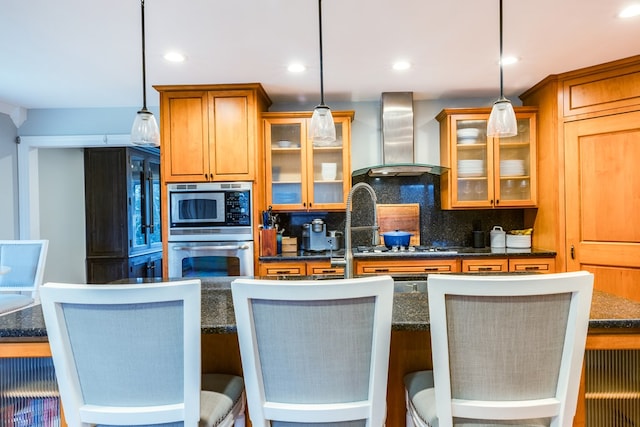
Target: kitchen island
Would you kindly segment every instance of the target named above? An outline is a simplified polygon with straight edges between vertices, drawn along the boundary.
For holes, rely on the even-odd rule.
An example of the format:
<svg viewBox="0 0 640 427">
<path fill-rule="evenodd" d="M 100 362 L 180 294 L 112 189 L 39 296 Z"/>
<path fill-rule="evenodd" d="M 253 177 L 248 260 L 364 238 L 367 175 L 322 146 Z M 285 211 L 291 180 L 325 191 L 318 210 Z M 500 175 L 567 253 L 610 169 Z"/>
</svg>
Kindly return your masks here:
<svg viewBox="0 0 640 427">
<path fill-rule="evenodd" d="M 408 282 L 397 283 L 394 299 L 388 390 L 388 409 L 387 426 L 404 426 L 404 399 L 402 379 L 407 372 L 431 368 L 431 358 L 427 296 L 420 282 Z M 230 287 L 231 278 L 203 279 L 202 292 L 202 372 L 217 372 L 241 374 L 241 367 Z M 587 350 L 627 350 L 640 351 L 640 303 L 601 292 L 595 290 L 592 305 Z M 46 331 L 40 307 L 36 306 L 0 317 L 0 357 L 45 357 L 49 355 Z M 584 425 L 586 408 L 585 397 L 588 393 L 583 386 L 575 425 Z"/>
</svg>

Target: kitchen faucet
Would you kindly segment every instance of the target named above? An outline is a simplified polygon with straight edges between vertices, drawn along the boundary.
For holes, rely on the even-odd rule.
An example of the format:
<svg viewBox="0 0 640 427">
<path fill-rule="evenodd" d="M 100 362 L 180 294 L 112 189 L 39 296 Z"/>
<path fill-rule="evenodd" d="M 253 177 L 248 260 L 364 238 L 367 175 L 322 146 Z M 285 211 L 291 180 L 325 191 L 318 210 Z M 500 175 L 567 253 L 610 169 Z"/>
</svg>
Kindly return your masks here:
<svg viewBox="0 0 640 427">
<path fill-rule="evenodd" d="M 377 221 L 377 198 L 374 189 L 367 183 L 361 182 L 354 185 L 351 189 L 348 195 L 346 209 L 345 238 L 345 247 L 344 260 L 331 259 L 332 266 L 344 266 L 344 279 L 353 278 L 353 264 L 352 243 L 351 234 L 353 230 L 359 230 L 372 229 L 372 244 L 376 247 L 379 243 L 379 238 L 378 231 L 379 227 Z M 370 196 L 373 204 L 373 225 L 352 227 L 351 222 L 351 212 L 352 200 L 353 194 L 359 189 L 366 189 Z"/>
</svg>

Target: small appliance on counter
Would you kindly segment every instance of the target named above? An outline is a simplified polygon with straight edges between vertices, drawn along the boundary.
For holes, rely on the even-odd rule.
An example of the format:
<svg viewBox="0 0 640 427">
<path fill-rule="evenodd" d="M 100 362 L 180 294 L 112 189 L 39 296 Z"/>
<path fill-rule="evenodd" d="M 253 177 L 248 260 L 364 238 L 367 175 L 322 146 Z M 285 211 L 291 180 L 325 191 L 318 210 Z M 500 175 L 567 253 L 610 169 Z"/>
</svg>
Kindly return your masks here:
<svg viewBox="0 0 640 427">
<path fill-rule="evenodd" d="M 333 230 L 327 235 L 326 225 L 322 219 L 314 219 L 311 223 L 303 224 L 302 229 L 302 234 L 301 249 L 307 251 L 317 251 L 336 250 L 340 249 L 343 232 Z"/>
</svg>

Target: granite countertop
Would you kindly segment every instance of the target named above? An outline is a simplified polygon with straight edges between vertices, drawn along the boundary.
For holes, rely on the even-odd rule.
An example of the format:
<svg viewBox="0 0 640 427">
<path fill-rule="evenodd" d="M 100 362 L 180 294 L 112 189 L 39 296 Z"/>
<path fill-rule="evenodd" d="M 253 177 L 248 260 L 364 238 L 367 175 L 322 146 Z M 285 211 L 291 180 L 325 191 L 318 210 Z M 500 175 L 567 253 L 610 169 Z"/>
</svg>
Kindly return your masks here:
<svg viewBox="0 0 640 427">
<path fill-rule="evenodd" d="M 502 248 L 498 249 L 489 247 L 481 248 L 462 247 L 457 249 L 457 253 L 453 254 L 449 252 L 409 252 L 395 253 L 390 251 L 377 253 L 367 253 L 353 252 L 354 259 L 374 259 L 400 257 L 413 259 L 446 258 L 494 257 L 498 258 L 511 257 L 554 257 L 557 252 L 540 248 L 516 249 L 518 248 Z M 284 253 L 272 256 L 260 256 L 258 260 L 266 262 L 284 261 L 299 261 L 328 260 L 332 257 L 344 257 L 344 250 L 330 252 L 328 251 L 311 252 L 303 251 Z"/>
<path fill-rule="evenodd" d="M 591 310 L 590 333 L 600 333 L 616 329 L 621 329 L 640 334 L 640 303 L 599 291 L 594 291 Z M 201 304 L 202 308 L 202 334 L 236 333 L 236 326 L 230 287 L 231 278 L 222 278 L 218 279 L 203 279 Z M 21 341 L 46 341 L 46 332 L 40 306 L 33 306 L 20 311 L 0 316 L 0 342 Z M 427 294 L 423 292 L 396 292 L 394 296 L 392 329 L 396 331 L 427 331 L 429 326 Z"/>
</svg>

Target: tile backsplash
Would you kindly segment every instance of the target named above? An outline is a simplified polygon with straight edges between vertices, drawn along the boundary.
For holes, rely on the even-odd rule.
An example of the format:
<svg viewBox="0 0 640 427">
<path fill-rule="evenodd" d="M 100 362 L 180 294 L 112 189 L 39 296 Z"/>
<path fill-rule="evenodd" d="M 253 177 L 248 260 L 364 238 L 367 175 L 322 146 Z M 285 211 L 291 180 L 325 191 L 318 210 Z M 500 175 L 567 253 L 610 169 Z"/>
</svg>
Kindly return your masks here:
<svg viewBox="0 0 640 427">
<path fill-rule="evenodd" d="M 353 183 L 366 182 L 374 188 L 379 203 L 387 204 L 406 203 L 419 203 L 420 209 L 421 246 L 472 246 L 472 230 L 485 231 L 488 246 L 489 232 L 496 224 L 502 226 L 504 230 L 519 229 L 524 228 L 524 209 L 495 209 L 454 211 L 441 209 L 440 198 L 440 176 L 425 174 L 417 177 L 397 177 L 371 178 L 367 176 L 353 178 Z M 284 227 L 286 235 L 301 237 L 302 224 L 311 222 L 315 218 L 322 218 L 327 225 L 327 230 L 337 230 L 344 231 L 345 223 L 345 212 L 315 212 L 311 213 L 279 213 L 280 227 Z M 368 192 L 359 191 L 353 195 L 352 225 L 370 225 L 373 221 L 373 209 Z M 354 245 L 371 245 L 371 233 L 367 231 L 355 231 L 352 238 Z"/>
</svg>

